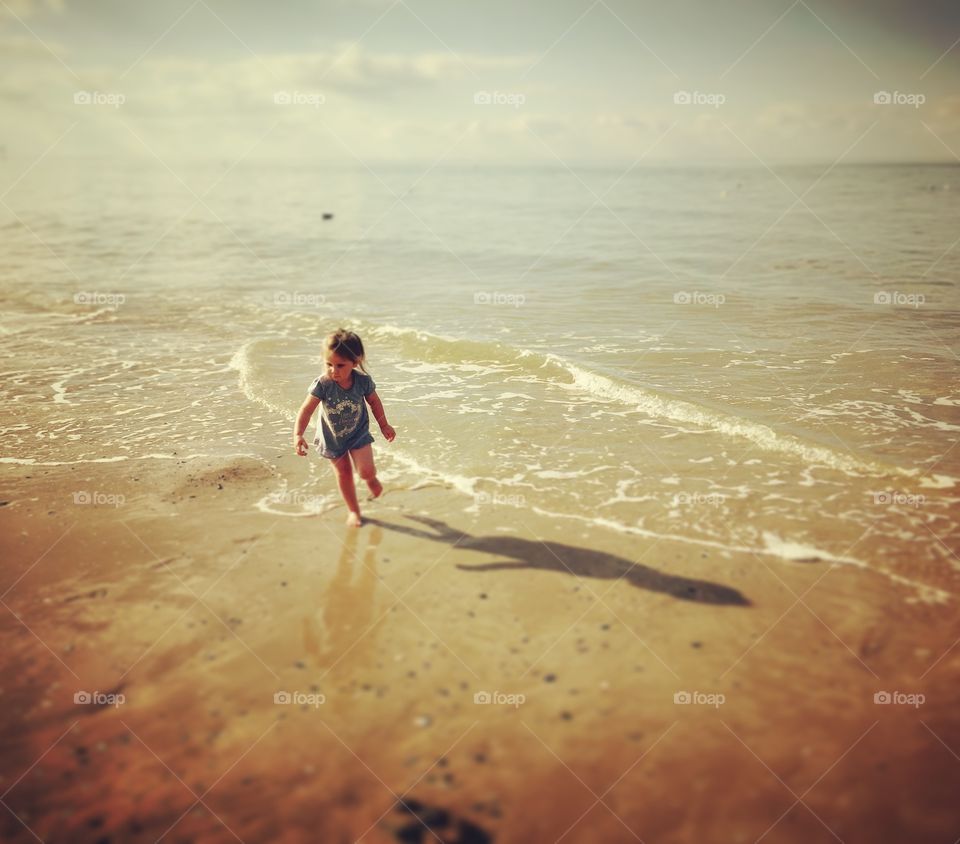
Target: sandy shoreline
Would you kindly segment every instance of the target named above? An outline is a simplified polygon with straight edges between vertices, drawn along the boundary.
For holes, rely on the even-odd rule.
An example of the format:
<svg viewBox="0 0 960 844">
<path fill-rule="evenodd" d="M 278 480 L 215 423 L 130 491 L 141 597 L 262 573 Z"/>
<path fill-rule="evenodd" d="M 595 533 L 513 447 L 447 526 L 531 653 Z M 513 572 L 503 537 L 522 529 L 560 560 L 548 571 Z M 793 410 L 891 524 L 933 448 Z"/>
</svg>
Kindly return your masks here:
<svg viewBox="0 0 960 844">
<path fill-rule="evenodd" d="M 960 831 L 955 798 L 960 770 L 960 720 L 953 705 L 960 667 L 955 599 L 928 604 L 882 576 L 848 566 L 712 553 L 688 544 L 584 529 L 517 508 L 489 507 L 465 514 L 462 498 L 441 487 L 393 491 L 364 509 L 370 522 L 358 532 L 342 526 L 343 509 L 304 519 L 256 511 L 273 478 L 269 466 L 251 459 L 198 459 L 52 467 L 6 466 L 3 520 L 6 662 L 3 689 L 3 839 L 58 841 L 413 841 L 697 841 L 832 841 L 952 841 Z M 924 695 L 922 706 L 874 704 L 878 691 Z M 81 691 L 123 695 L 120 705 L 74 703 Z M 691 704 L 673 702 L 682 691 L 724 697 Z M 473 698 L 482 692 L 521 697 L 482 705 Z M 283 692 L 305 694 L 304 703 L 275 703 Z M 957 595 L 957 581 L 933 584 Z M 77 491 L 98 502 L 78 504 Z"/>
</svg>

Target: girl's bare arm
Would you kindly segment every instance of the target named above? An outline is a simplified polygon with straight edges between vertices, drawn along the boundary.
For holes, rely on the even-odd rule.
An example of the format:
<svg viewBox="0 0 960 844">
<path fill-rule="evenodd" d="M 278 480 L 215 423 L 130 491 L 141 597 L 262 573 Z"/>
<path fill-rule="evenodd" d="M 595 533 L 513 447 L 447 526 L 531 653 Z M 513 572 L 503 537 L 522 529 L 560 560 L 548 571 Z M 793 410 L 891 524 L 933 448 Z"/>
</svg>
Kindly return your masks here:
<svg viewBox="0 0 960 844">
<path fill-rule="evenodd" d="M 367 395 L 366 399 L 371 409 L 372 414 L 378 423 L 383 434 L 387 441 L 393 441 L 396 435 L 395 431 L 389 424 L 386 419 L 385 412 L 381 401 L 375 390 Z"/>
<path fill-rule="evenodd" d="M 316 408 L 321 400 L 309 393 L 303 403 L 297 415 L 294 428 L 294 445 L 296 453 L 300 456 L 305 456 L 307 452 L 308 447 L 303 435 Z"/>
</svg>

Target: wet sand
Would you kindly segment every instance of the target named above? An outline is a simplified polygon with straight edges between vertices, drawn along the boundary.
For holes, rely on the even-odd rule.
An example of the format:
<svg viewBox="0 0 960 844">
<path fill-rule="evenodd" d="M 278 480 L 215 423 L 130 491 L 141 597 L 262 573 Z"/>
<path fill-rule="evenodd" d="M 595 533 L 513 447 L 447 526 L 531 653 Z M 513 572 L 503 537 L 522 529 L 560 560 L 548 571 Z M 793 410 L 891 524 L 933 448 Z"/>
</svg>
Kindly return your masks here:
<svg viewBox="0 0 960 844">
<path fill-rule="evenodd" d="M 269 491 L 272 471 L 258 461 L 200 459 L 5 468 L 2 520 L 5 660 L 2 713 L 4 841 L 476 842 L 954 841 L 960 833 L 960 719 L 955 706 L 960 666 L 957 576 L 928 583 L 950 596 L 936 602 L 882 575 L 848 566 L 711 552 L 689 544 L 587 530 L 505 505 L 464 512 L 464 498 L 440 486 L 389 492 L 365 508 L 366 526 L 348 530 L 342 508 L 316 517 L 290 518 L 256 511 L 253 504 Z M 874 703 L 880 692 L 924 696 L 921 705 Z"/>
</svg>

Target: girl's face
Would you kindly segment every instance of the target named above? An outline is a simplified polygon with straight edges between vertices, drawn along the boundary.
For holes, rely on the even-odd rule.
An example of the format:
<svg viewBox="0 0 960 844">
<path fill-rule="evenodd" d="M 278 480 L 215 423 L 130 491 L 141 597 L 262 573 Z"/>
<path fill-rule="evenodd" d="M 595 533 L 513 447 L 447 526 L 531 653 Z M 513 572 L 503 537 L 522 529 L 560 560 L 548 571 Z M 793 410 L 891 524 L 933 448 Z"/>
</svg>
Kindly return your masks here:
<svg viewBox="0 0 960 844">
<path fill-rule="evenodd" d="M 327 351 L 325 356 L 326 370 L 327 374 L 336 382 L 341 385 L 349 383 L 352 378 L 352 373 L 357 364 L 331 351 Z"/>
</svg>

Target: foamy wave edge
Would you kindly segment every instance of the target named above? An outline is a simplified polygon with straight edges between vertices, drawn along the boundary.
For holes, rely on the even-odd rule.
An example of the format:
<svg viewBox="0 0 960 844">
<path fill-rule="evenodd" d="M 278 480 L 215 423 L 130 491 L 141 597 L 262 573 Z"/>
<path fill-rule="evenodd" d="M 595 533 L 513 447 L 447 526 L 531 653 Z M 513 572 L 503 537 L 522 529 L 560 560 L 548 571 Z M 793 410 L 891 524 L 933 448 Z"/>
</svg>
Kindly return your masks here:
<svg viewBox="0 0 960 844">
<path fill-rule="evenodd" d="M 812 444 L 786 434 L 778 434 L 768 426 L 739 417 L 718 413 L 684 400 L 663 397 L 633 385 L 618 383 L 605 375 L 580 368 L 554 353 L 522 350 L 517 355 L 523 358 L 539 358 L 564 372 L 573 381 L 569 386 L 591 395 L 631 406 L 651 417 L 689 424 L 716 431 L 725 436 L 750 442 L 762 450 L 798 458 L 808 464 L 819 464 L 853 475 L 916 477 L 921 487 L 931 489 L 952 488 L 960 482 L 952 476 L 937 474 L 925 477 L 920 468 L 907 468 L 848 456 L 828 447 Z M 391 325 L 369 326 L 372 332 L 388 337 L 426 339 L 448 344 L 472 342 L 419 329 Z M 491 345 L 500 346 L 494 340 Z"/>
<path fill-rule="evenodd" d="M 553 354 L 548 353 L 544 356 L 552 363 L 566 371 L 573 380 L 573 386 L 592 395 L 616 401 L 654 417 L 684 423 L 690 423 L 719 432 L 729 437 L 748 440 L 763 450 L 790 455 L 811 464 L 819 464 L 855 475 L 866 474 L 878 476 L 896 475 L 915 478 L 922 473 L 920 469 L 911 469 L 848 457 L 829 448 L 808 443 L 788 435 L 780 435 L 767 426 L 737 417 L 723 415 L 678 399 L 667 399 L 631 385 L 618 384 L 606 376 L 584 370 Z M 929 478 L 920 478 L 921 485 L 928 488 L 946 488 L 955 486 L 958 480 L 948 475 L 934 475 Z"/>
</svg>

